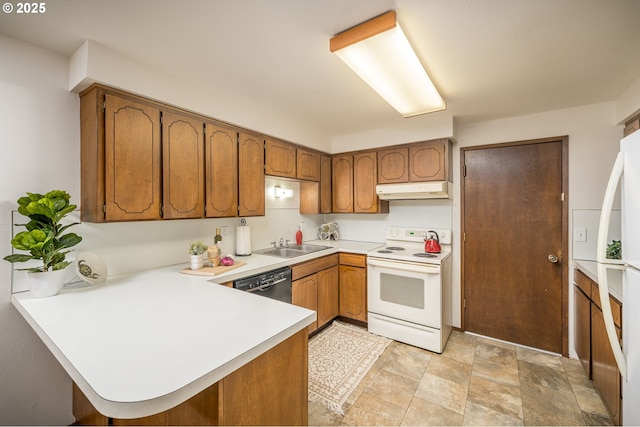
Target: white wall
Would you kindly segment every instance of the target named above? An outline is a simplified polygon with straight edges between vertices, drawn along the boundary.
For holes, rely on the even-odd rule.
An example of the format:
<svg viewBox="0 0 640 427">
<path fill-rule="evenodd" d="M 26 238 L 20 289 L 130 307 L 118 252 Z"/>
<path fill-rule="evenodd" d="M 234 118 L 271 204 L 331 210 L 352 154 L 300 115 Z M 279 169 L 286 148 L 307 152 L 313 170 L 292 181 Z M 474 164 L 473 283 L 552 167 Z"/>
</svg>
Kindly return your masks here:
<svg viewBox="0 0 640 427">
<path fill-rule="evenodd" d="M 4 65 L 0 68 L 0 136 L 1 151 L 0 164 L 2 184 L 0 188 L 0 255 L 4 256 L 11 253 L 11 210 L 16 208 L 16 200 L 26 192 L 45 192 L 54 188 L 67 189 L 75 200 L 79 200 L 79 103 L 77 95 L 69 93 L 67 86 L 68 61 L 64 58 L 0 35 L 0 56 Z M 71 412 L 71 382 L 48 350 L 10 303 L 11 264 L 0 260 L 0 425 L 28 424 L 54 424 L 65 425 L 74 421 Z"/>
<path fill-rule="evenodd" d="M 237 93 L 231 93 L 221 85 L 215 91 L 199 86 L 115 52 L 93 41 L 87 41 L 71 58 L 71 72 L 69 76 L 69 89 L 79 92 L 93 82 L 102 83 L 214 118 L 225 122 L 303 145 L 312 146 L 329 153 L 331 149 L 329 139 L 318 136 L 323 134 L 317 124 L 294 121 L 271 106 L 256 104 L 253 99 L 240 98 Z"/>
</svg>

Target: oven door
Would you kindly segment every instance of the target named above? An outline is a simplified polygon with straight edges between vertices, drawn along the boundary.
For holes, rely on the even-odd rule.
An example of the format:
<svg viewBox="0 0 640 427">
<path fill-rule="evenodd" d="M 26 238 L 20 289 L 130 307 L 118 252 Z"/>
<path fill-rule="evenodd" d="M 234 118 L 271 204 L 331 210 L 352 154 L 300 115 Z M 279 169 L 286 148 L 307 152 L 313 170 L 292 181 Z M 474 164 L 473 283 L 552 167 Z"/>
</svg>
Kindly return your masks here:
<svg viewBox="0 0 640 427">
<path fill-rule="evenodd" d="M 369 312 L 439 329 L 441 325 L 441 281 L 440 266 L 368 257 L 368 308 Z"/>
</svg>

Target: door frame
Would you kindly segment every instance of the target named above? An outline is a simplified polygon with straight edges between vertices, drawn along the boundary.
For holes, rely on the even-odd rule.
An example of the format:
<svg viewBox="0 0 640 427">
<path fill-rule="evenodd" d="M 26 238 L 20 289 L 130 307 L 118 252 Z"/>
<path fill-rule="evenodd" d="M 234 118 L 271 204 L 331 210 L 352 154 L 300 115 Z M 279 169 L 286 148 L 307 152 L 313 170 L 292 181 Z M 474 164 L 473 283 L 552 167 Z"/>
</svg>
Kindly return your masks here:
<svg viewBox="0 0 640 427">
<path fill-rule="evenodd" d="M 460 303 L 461 319 L 461 330 L 465 332 L 465 271 L 464 267 L 465 247 L 462 242 L 465 231 L 465 193 L 464 189 L 465 157 L 465 152 L 492 148 L 536 144 L 560 141 L 562 145 L 562 185 L 562 195 L 563 195 L 561 216 L 562 228 L 561 235 L 562 243 L 560 260 L 562 271 L 561 277 L 562 287 L 562 356 L 569 357 L 568 340 L 569 280 L 568 229 L 569 192 L 568 179 L 568 142 L 569 136 L 563 136 L 499 143 L 461 147 L 460 152 L 460 189 L 461 197 L 460 201 L 461 241 L 461 299 Z"/>
</svg>

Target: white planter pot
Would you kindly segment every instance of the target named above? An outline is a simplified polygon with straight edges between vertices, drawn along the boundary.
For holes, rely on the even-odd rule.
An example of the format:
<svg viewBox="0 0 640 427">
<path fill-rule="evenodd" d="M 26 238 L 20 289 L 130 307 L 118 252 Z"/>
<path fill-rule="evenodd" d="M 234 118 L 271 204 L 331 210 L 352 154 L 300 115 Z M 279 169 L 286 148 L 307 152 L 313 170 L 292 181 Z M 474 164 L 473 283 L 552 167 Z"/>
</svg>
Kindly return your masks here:
<svg viewBox="0 0 640 427">
<path fill-rule="evenodd" d="M 27 276 L 31 295 L 35 297 L 47 297 L 56 295 L 62 287 L 65 279 L 66 269 L 51 271 L 43 272 L 28 272 Z"/>
<path fill-rule="evenodd" d="M 191 263 L 190 268 L 193 270 L 197 270 L 202 268 L 203 266 L 203 258 L 201 254 L 197 255 L 191 255 Z"/>
</svg>

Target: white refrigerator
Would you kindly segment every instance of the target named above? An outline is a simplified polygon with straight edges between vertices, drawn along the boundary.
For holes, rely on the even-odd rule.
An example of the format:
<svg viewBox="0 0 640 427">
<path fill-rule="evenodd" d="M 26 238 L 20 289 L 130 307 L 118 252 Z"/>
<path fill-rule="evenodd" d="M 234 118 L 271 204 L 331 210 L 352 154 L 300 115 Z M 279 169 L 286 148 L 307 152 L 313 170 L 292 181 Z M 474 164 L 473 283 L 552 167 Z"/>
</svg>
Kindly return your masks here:
<svg viewBox="0 0 640 427">
<path fill-rule="evenodd" d="M 622 377 L 622 425 L 640 425 L 640 130 L 621 140 L 619 152 L 610 177 L 605 195 L 600 222 L 597 251 L 598 273 L 601 301 L 608 301 L 607 269 L 612 268 L 623 269 L 622 320 L 622 348 L 618 341 L 609 304 L 602 304 L 604 320 L 611 346 Z M 611 211 L 618 184 L 620 184 L 622 227 L 621 243 L 622 251 L 622 260 L 616 262 L 606 258 L 607 236 Z"/>
</svg>

